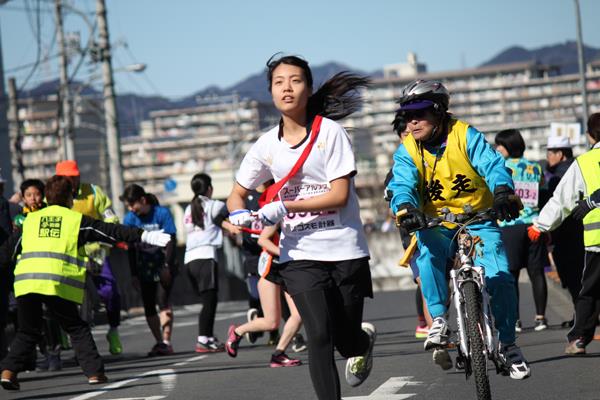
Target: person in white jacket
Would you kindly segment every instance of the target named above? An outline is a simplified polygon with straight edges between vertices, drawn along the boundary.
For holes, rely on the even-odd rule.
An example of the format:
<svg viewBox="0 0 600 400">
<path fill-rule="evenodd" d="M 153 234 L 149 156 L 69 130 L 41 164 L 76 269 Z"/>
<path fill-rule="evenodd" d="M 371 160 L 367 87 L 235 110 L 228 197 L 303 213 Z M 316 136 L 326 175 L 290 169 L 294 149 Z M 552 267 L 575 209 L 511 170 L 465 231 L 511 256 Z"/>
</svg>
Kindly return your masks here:
<svg viewBox="0 0 600 400">
<path fill-rule="evenodd" d="M 587 123 L 587 130 L 588 138 L 593 146 L 591 150 L 578 157 L 574 163 L 570 166 L 558 185 L 552 197 L 540 212 L 539 216 L 529 231 L 531 240 L 537 240 L 542 232 L 551 231 L 559 226 L 564 219 L 571 215 L 575 218 L 583 220 L 584 229 L 585 263 L 582 280 L 582 287 L 576 301 L 574 326 L 569 332 L 567 336 L 569 343 L 565 350 L 566 354 L 576 355 L 585 354 L 585 348 L 593 338 L 596 324 L 600 310 L 600 129 L 600 113 L 595 113 L 590 116 Z"/>
<path fill-rule="evenodd" d="M 202 308 L 199 314 L 199 332 L 194 350 L 199 353 L 221 352 L 225 349 L 213 333 L 217 303 L 218 285 L 218 273 L 217 250 L 223 243 L 223 228 L 233 235 L 239 234 L 241 229 L 225 220 L 228 216 L 228 212 L 224 202 L 211 199 L 213 190 L 211 177 L 203 173 L 198 173 L 192 177 L 191 186 L 194 196 L 191 202 L 185 209 L 183 222 L 187 235 L 185 256 L 184 260 L 186 271 L 194 289 L 201 299 Z"/>
</svg>

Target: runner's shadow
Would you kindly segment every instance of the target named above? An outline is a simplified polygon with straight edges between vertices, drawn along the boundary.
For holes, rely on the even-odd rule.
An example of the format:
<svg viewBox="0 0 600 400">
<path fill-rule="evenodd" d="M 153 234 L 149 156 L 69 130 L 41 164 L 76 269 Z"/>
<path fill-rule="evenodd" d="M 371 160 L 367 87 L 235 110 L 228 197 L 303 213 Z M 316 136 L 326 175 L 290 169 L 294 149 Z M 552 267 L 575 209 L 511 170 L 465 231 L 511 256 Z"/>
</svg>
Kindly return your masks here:
<svg viewBox="0 0 600 400">
<path fill-rule="evenodd" d="M 549 362 L 561 360 L 566 359 L 577 359 L 596 358 L 600 358 L 600 353 L 588 353 L 584 355 L 568 355 L 564 354 L 559 356 L 550 357 L 532 361 L 529 361 L 529 364 L 536 364 Z"/>
</svg>

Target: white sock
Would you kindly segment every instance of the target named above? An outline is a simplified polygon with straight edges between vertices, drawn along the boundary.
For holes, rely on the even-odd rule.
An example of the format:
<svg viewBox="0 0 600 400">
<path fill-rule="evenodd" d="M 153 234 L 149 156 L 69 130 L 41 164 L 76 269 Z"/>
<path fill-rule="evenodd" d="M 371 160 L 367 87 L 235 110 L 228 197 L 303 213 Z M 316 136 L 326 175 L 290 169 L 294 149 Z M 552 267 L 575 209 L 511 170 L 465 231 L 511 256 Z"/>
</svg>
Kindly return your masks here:
<svg viewBox="0 0 600 400">
<path fill-rule="evenodd" d="M 206 336 L 198 336 L 197 338 L 198 342 L 202 343 L 203 344 L 207 344 L 209 340 L 210 339 Z"/>
<path fill-rule="evenodd" d="M 163 340 L 163 343 L 168 346 L 170 345 L 170 341 L 168 340 Z"/>
</svg>

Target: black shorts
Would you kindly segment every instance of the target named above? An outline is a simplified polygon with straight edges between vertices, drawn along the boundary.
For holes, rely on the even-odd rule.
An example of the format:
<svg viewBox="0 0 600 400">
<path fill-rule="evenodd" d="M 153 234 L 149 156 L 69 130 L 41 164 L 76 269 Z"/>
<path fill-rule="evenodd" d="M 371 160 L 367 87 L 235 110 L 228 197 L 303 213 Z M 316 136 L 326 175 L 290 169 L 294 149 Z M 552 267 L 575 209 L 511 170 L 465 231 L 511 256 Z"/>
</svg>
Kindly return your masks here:
<svg viewBox="0 0 600 400">
<path fill-rule="evenodd" d="M 212 259 L 198 259 L 190 262 L 185 265 L 188 276 L 195 291 L 198 294 L 211 289 L 218 290 L 218 279 L 217 268 L 218 266 L 216 260 Z"/>
<path fill-rule="evenodd" d="M 542 269 L 549 264 L 545 240 L 539 240 L 536 242 L 531 242 L 528 237 L 527 229 L 531 224 L 518 224 L 516 225 L 506 226 L 501 228 L 502 239 L 505 245 L 505 249 L 507 256 L 510 271 L 518 271 L 523 268 Z"/>
<path fill-rule="evenodd" d="M 367 297 L 373 297 L 372 283 L 368 256 L 359 259 L 336 261 L 332 262 L 305 260 L 290 261 L 279 266 L 279 272 L 285 283 L 285 289 L 292 296 L 309 291 L 333 288 L 337 288 L 342 296 L 345 305 L 357 303 Z"/>
<path fill-rule="evenodd" d="M 281 276 L 280 269 L 282 264 L 272 261 L 268 274 L 263 278 L 275 284 L 280 286 L 283 290 L 287 291 L 283 277 Z"/>
</svg>

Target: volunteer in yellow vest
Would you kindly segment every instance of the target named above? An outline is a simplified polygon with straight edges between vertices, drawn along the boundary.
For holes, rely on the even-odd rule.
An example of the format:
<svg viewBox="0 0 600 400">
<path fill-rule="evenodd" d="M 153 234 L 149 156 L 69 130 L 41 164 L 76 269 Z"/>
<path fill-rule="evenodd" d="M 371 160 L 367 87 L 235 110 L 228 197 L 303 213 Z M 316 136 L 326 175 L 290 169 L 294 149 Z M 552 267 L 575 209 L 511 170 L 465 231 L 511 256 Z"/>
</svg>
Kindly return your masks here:
<svg viewBox="0 0 600 400">
<path fill-rule="evenodd" d="M 108 246 L 104 246 L 99 243 L 91 243 L 85 246 L 85 251 L 90 260 L 89 266 L 92 272 L 91 277 L 101 300 L 105 305 L 109 327 L 106 337 L 109 344 L 109 352 L 114 355 L 122 353 L 122 346 L 118 332 L 120 321 L 121 301 L 117 283 L 110 264 L 108 254 Z M 109 223 L 119 223 L 118 218 L 111 208 L 111 201 L 99 186 L 93 184 L 80 182 L 80 172 L 76 162 L 72 160 L 66 160 L 56 164 L 56 175 L 68 177 L 74 187 L 74 198 L 72 210 L 77 211 L 89 217 Z"/>
<path fill-rule="evenodd" d="M 408 84 L 402 91 L 393 125 L 398 132 L 406 129 L 410 132 L 394 154 L 393 177 L 387 187 L 392 193 L 390 206 L 395 215 L 400 209 L 408 212 L 399 224 L 411 233 L 425 226 L 425 216 L 436 217 L 445 206 L 455 213 L 463 213 L 463 205 L 471 205 L 476 212 L 493 206 L 500 220 L 511 220 L 519 216 L 519 206 L 513 201 L 514 187 L 510 172 L 504 167 L 504 158 L 487 143 L 482 133 L 465 122 L 455 119 L 448 113 L 449 93 L 440 81 L 417 80 Z M 513 278 L 510 273 L 498 226 L 494 220 L 470 225 L 471 232 L 482 239 L 476 250 L 476 262 L 485 268 L 487 287 L 493 299 L 492 308 L 501 344 L 500 354 L 513 379 L 524 379 L 530 375 L 530 368 L 515 342 L 516 300 Z M 425 349 L 442 350 L 448 343 L 448 326 L 445 319 L 448 288 L 445 275 L 447 259 L 455 253 L 452 239 L 457 230 L 451 226 L 419 230 L 417 235 L 420 254 L 416 261 L 420 273 L 422 288 L 433 322 L 424 345 Z M 447 363 L 447 353 L 434 351 L 434 362 L 443 367 Z"/>
<path fill-rule="evenodd" d="M 19 390 L 17 372 L 22 371 L 27 360 L 38 341 L 43 321 L 42 314 L 42 303 L 47 307 L 71 338 L 77 360 L 90 384 L 103 383 L 107 381 L 102 360 L 97 350 L 88 324 L 79 317 L 77 306 L 83 300 L 86 269 L 86 261 L 81 248 L 85 243 L 97 241 L 113 244 L 118 241 L 135 242 L 140 241 L 162 247 L 170 240 L 170 236 L 159 231 L 151 232 L 116 224 L 108 224 L 68 209 L 72 206 L 72 183 L 64 177 L 54 176 L 46 183 L 47 208 L 29 214 L 23 225 L 22 233 L 16 232 L 0 249 L 0 269 L 10 268 L 16 255 L 17 263 L 14 271 L 15 279 L 14 289 L 17 301 L 18 331 L 9 353 L 2 362 L 1 384 L 5 390 Z"/>
<path fill-rule="evenodd" d="M 585 348 L 593 338 L 600 311 L 600 113 L 595 113 L 590 116 L 587 122 L 587 130 L 588 138 L 593 146 L 591 150 L 578 157 L 571 165 L 557 186 L 552 197 L 540 212 L 538 219 L 534 221 L 534 225 L 530 230 L 530 238 L 538 240 L 540 232 L 546 232 L 555 229 L 570 215 L 576 219 L 583 220 L 585 253 L 585 265 L 581 285 L 581 289 L 575 303 L 575 319 L 573 327 L 567 336 L 569 343 L 565 350 L 566 354 L 578 355 L 586 352 Z"/>
</svg>

